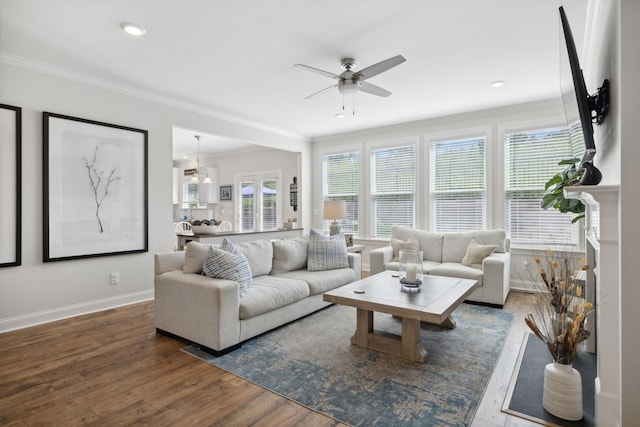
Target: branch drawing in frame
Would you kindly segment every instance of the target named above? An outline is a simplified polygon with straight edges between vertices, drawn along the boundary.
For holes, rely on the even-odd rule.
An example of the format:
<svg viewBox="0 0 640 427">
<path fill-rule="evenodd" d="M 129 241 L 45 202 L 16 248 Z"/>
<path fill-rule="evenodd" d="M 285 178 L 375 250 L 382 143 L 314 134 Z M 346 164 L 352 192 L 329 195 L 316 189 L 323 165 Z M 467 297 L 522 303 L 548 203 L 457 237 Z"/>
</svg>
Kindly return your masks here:
<svg viewBox="0 0 640 427">
<path fill-rule="evenodd" d="M 147 173 L 148 151 L 148 131 L 45 112 L 43 116 L 43 250 L 43 262 L 144 252 L 148 252 L 148 182 Z"/>
<path fill-rule="evenodd" d="M 8 267 L 21 265 L 21 169 L 21 108 L 15 106 L 0 104 L 0 267 Z"/>
</svg>

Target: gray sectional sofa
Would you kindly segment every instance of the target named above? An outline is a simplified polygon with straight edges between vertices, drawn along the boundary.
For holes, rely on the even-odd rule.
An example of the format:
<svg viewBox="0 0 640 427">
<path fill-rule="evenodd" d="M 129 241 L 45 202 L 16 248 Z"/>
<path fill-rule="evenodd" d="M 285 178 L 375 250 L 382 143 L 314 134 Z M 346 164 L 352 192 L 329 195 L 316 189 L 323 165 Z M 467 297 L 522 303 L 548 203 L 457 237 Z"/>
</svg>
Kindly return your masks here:
<svg viewBox="0 0 640 427">
<path fill-rule="evenodd" d="M 315 271 L 307 271 L 308 237 L 299 237 L 294 239 L 266 240 L 235 244 L 248 261 L 251 268 L 252 284 L 244 296 L 240 296 L 239 285 L 237 281 L 209 277 L 202 274 L 203 264 L 212 245 L 190 242 L 185 251 L 155 254 L 155 323 L 158 332 L 177 336 L 196 343 L 212 353 L 223 353 L 237 347 L 246 340 L 330 305 L 321 299 L 324 292 L 361 278 L 361 258 L 359 254 L 345 253 L 348 263 L 347 267 Z"/>
<path fill-rule="evenodd" d="M 418 240 L 419 250 L 423 251 L 423 273 L 427 274 L 477 280 L 479 286 L 466 300 L 502 307 L 506 301 L 510 288 L 510 241 L 506 236 L 505 231 L 500 229 L 465 232 L 435 233 L 406 227 L 394 226 L 392 230 L 392 242 L 406 242 L 413 238 Z M 390 245 L 370 251 L 370 271 L 372 275 L 385 270 L 399 270 L 399 263 L 394 257 L 394 247 Z M 477 264 L 470 263 L 464 264 L 465 258 L 468 254 L 472 240 L 487 246 L 495 246 L 494 251 L 483 259 Z"/>
</svg>

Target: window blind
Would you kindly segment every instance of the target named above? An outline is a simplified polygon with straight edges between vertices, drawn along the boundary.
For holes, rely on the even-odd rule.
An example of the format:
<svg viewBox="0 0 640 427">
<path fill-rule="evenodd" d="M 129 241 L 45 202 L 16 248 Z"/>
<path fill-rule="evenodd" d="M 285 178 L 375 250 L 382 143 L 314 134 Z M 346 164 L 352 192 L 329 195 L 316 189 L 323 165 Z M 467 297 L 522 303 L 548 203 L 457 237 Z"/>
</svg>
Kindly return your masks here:
<svg viewBox="0 0 640 427">
<path fill-rule="evenodd" d="M 415 221 L 415 187 L 416 161 L 415 157 L 416 149 L 415 145 L 388 148 L 383 148 L 371 151 L 370 174 L 370 198 L 371 206 L 370 213 L 371 235 L 376 237 L 391 236 L 392 225 L 397 225 L 409 227 L 414 227 Z"/>
<path fill-rule="evenodd" d="M 573 216 L 569 214 L 563 214 L 554 209 L 543 210 L 540 205 L 544 192 L 544 185 L 552 176 L 565 168 L 557 164 L 562 160 L 579 156 L 579 148 L 585 149 L 583 143 L 571 137 L 568 128 L 553 128 L 505 134 L 506 227 L 513 243 L 536 244 L 552 244 L 573 245 L 577 244 L 577 226 L 570 224 Z"/>
<path fill-rule="evenodd" d="M 485 145 L 486 140 L 484 136 L 464 139 L 432 142 L 430 146 L 430 164 L 431 230 L 440 232 L 478 230 L 484 228 L 485 220 L 485 198 L 486 186 Z"/>
<path fill-rule="evenodd" d="M 356 151 L 353 152 L 348 152 L 324 155 L 322 157 L 322 187 L 323 201 L 328 200 L 342 200 L 346 201 L 347 218 L 343 220 L 339 221 L 342 232 L 358 234 L 358 215 L 360 160 L 360 153 Z M 330 220 L 322 220 L 322 227 L 324 231 L 329 231 Z"/>
</svg>

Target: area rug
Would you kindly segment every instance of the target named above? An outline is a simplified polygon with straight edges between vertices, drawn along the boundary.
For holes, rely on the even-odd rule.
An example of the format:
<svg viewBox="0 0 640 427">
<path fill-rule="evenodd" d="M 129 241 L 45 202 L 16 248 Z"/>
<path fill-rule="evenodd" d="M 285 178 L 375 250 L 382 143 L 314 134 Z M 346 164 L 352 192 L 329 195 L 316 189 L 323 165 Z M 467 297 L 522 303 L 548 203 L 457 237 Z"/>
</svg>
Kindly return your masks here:
<svg viewBox="0 0 640 427">
<path fill-rule="evenodd" d="M 542 405 L 544 370 L 545 365 L 552 362 L 552 358 L 545 344 L 531 333 L 526 333 L 523 339 L 523 343 L 506 398 L 503 408 L 504 412 L 548 426 L 591 427 L 595 426 L 595 400 L 594 381 L 596 374 L 596 356 L 585 351 L 580 351 L 574 359 L 573 367 L 579 371 L 582 377 L 583 397 L 583 408 L 584 418 L 579 421 L 568 421 L 560 419 L 546 412 Z"/>
<path fill-rule="evenodd" d="M 421 364 L 351 345 L 350 338 L 354 333 L 356 321 L 356 308 L 342 306 L 332 306 L 244 343 L 240 349 L 220 357 L 213 356 L 194 345 L 186 347 L 184 351 L 294 401 L 348 424 L 357 426 L 466 426 L 470 424 L 498 358 L 511 324 L 512 314 L 503 310 L 480 306 L 463 304 L 453 313 L 458 325 L 455 329 L 445 329 L 431 325 L 422 325 L 421 338 L 428 355 L 427 364 Z M 374 328 L 399 335 L 402 321 L 386 314 L 374 313 Z"/>
</svg>

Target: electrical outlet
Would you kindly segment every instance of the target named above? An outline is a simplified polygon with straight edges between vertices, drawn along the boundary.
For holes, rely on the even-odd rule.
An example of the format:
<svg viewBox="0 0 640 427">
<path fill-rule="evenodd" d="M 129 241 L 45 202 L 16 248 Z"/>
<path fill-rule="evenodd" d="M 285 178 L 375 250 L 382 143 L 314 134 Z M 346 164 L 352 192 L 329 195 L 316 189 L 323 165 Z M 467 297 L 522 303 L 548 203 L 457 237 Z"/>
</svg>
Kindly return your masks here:
<svg viewBox="0 0 640 427">
<path fill-rule="evenodd" d="M 111 285 L 115 285 L 120 283 L 119 274 L 119 272 L 112 272 L 110 276 L 110 281 Z"/>
<path fill-rule="evenodd" d="M 528 271 L 530 270 L 530 266 L 529 261 L 525 259 L 523 262 L 523 266 L 522 266 L 524 271 Z"/>
</svg>

